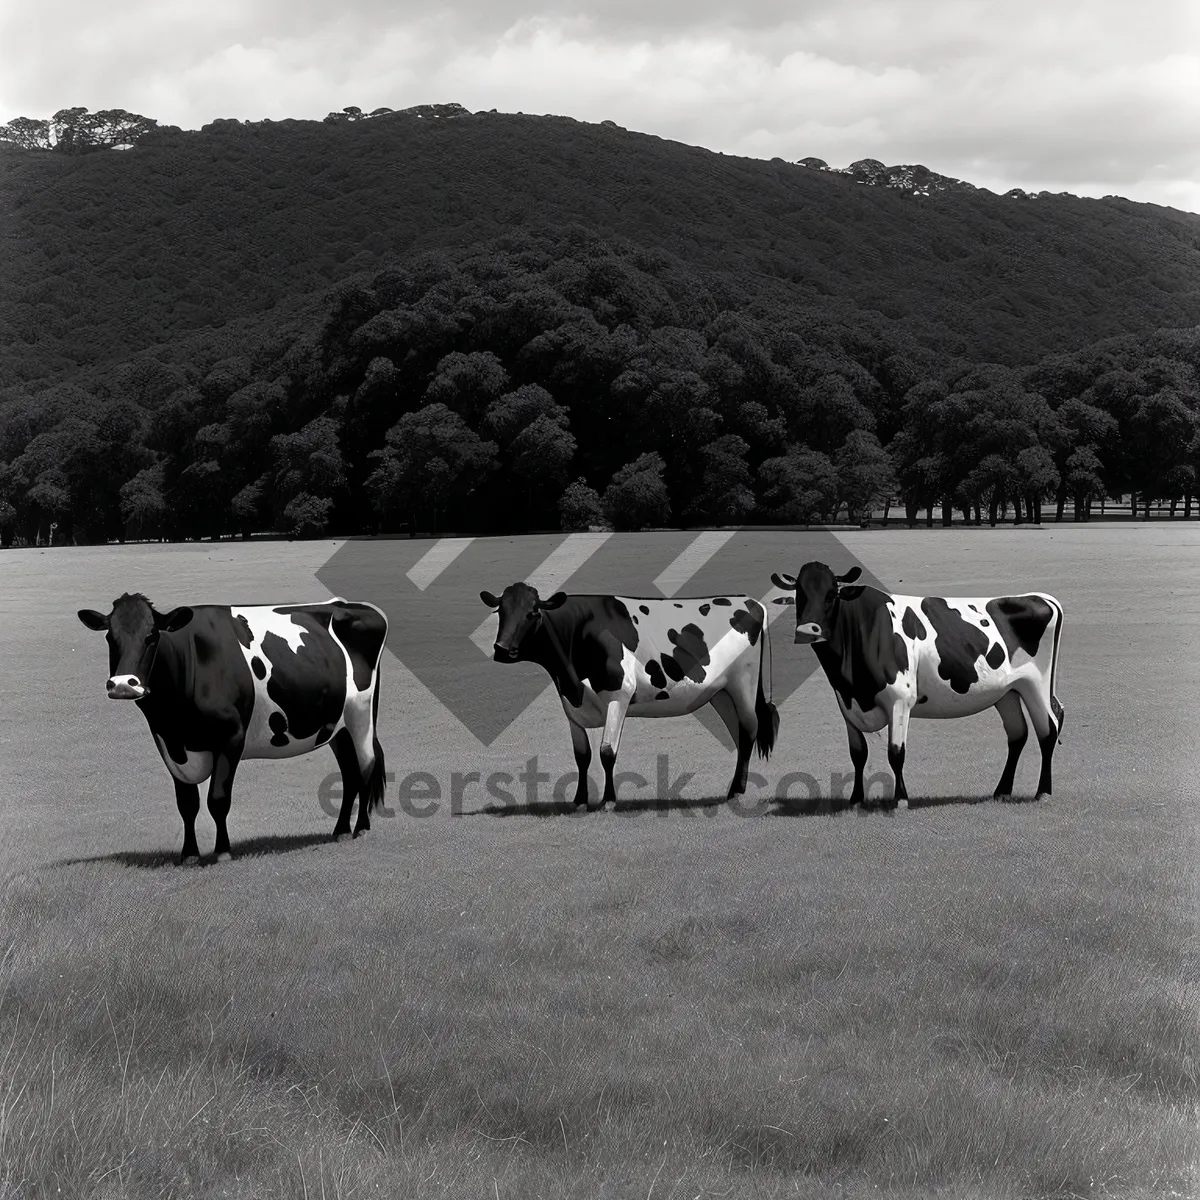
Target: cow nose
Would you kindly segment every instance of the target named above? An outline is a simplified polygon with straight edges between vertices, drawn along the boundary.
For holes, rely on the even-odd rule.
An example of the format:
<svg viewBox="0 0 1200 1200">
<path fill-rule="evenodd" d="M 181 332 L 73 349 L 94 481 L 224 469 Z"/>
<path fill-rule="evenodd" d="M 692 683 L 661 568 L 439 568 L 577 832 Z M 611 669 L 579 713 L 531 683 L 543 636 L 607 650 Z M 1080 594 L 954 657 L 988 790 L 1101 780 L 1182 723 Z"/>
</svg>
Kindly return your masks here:
<svg viewBox="0 0 1200 1200">
<path fill-rule="evenodd" d="M 147 694 L 137 675 L 114 676 L 109 678 L 106 685 L 108 697 L 115 699 L 139 699 Z"/>
<path fill-rule="evenodd" d="M 495 661 L 514 661 L 516 657 L 516 651 L 510 647 L 504 646 L 497 642 L 494 645 L 494 652 L 493 656 Z"/>
<path fill-rule="evenodd" d="M 816 622 L 805 624 L 797 624 L 794 642 L 798 644 L 809 644 L 815 640 L 822 640 L 823 638 L 820 627 Z"/>
</svg>

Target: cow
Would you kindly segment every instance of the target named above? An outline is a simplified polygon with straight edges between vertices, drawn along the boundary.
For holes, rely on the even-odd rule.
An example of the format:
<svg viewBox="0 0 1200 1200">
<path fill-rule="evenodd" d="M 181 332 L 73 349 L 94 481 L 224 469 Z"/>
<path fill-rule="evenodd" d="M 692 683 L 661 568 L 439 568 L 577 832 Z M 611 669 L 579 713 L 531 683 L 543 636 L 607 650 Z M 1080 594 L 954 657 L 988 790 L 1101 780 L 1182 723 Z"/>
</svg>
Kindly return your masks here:
<svg viewBox="0 0 1200 1200">
<path fill-rule="evenodd" d="M 771 582 L 788 593 L 774 602 L 796 605 L 795 643 L 812 646 L 833 690 L 846 725 L 855 778 L 850 806 L 864 802 L 863 772 L 869 755 L 864 734 L 888 728 L 889 763 L 896 782 L 889 809 L 908 799 L 903 773 L 909 717 L 943 719 L 972 715 L 993 706 L 998 710 L 1008 739 L 1008 757 L 994 797 L 1011 797 L 1017 764 L 1028 735 L 1022 701 L 1032 721 L 1042 754 L 1037 800 L 1051 796 L 1051 762 L 1066 714 L 1055 693 L 1063 608 L 1053 596 L 1041 593 L 985 598 L 951 598 L 893 595 L 869 586 L 852 586 L 862 572 L 856 567 L 839 577 L 824 563 L 808 562 L 796 576 L 774 573 Z"/>
<path fill-rule="evenodd" d="M 176 803 L 185 827 L 181 863 L 199 860 L 195 823 L 199 807 L 199 784 L 210 779 L 207 804 L 216 826 L 215 857 L 219 862 L 231 858 L 227 822 L 234 776 L 242 758 L 291 758 L 330 743 L 343 777 L 343 800 L 333 835 L 336 841 L 350 834 L 350 814 L 356 796 L 360 801 L 354 837 L 370 829 L 369 812 L 382 803 L 385 779 L 384 754 L 376 735 L 380 659 L 388 628 L 386 615 L 373 605 L 335 598 L 323 603 L 245 606 L 200 605 L 159 613 L 144 595 L 127 593 L 116 599 L 109 614 L 83 608 L 77 616 L 88 629 L 105 631 L 109 649 L 108 698 L 135 702 L 145 717 L 160 754 L 174 781 Z"/>
<path fill-rule="evenodd" d="M 725 723 L 737 748 L 737 762 L 727 799 L 745 792 L 751 747 L 766 759 L 774 745 L 780 719 L 775 705 L 767 701 L 763 687 L 763 656 L 768 643 L 764 608 L 756 599 L 743 595 L 664 600 L 606 595 L 557 593 L 542 601 L 534 587 L 520 582 L 508 586 L 499 598 L 487 590 L 479 593 L 484 604 L 499 612 L 492 659 L 500 663 L 533 662 L 545 669 L 553 680 L 569 722 L 579 778 L 573 804 L 592 806 L 586 778 L 592 754 L 586 729 L 603 728 L 599 753 L 606 780 L 600 806 L 616 802 L 613 773 L 625 717 L 662 717 L 684 715 L 711 703 Z"/>
</svg>

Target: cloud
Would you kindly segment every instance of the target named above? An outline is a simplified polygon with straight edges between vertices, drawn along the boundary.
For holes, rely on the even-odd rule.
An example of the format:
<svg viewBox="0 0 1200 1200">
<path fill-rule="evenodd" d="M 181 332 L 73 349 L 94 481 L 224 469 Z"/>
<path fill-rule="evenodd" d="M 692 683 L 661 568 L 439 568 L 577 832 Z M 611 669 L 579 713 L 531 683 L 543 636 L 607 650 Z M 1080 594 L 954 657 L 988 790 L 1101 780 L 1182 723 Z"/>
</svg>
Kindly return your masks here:
<svg viewBox="0 0 1200 1200">
<path fill-rule="evenodd" d="M 1189 0 L 1147 0 L 1133 8 L 1121 0 L 753 0 L 732 10 L 725 0 L 601 0 L 580 13 L 576 0 L 460 0 L 442 9 L 357 0 L 336 7 L 313 0 L 213 0 L 201 7 L 188 0 L 123 0 L 100 10 L 76 0 L 50 0 L 10 11 L 0 26 L 0 116 L 45 116 L 63 106 L 123 107 L 192 129 L 216 117 L 317 117 L 352 103 L 366 109 L 455 100 L 469 107 L 611 119 L 632 129 L 732 153 L 790 159 L 814 154 L 840 166 L 862 157 L 916 163 L 987 186 L 1117 193 L 1200 209 L 1200 7 Z"/>
</svg>

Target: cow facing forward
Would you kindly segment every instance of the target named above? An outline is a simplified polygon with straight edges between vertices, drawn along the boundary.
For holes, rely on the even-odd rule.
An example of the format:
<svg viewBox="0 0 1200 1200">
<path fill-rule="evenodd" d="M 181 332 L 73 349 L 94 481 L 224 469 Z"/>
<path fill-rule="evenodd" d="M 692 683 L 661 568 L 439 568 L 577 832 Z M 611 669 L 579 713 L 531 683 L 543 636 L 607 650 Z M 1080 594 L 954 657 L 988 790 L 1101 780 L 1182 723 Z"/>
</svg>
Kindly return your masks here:
<svg viewBox="0 0 1200 1200">
<path fill-rule="evenodd" d="M 909 717 L 942 719 L 969 716 L 995 706 L 1008 736 L 1008 756 L 995 796 L 1011 796 L 1016 767 L 1029 733 L 1021 702 L 1029 712 L 1042 752 L 1037 799 L 1050 797 L 1052 754 L 1063 725 L 1064 711 L 1054 692 L 1063 610 L 1056 598 L 1039 593 L 991 598 L 947 598 L 892 595 L 870 586 L 851 586 L 862 572 L 858 567 L 837 578 L 826 564 L 810 562 L 795 576 L 773 574 L 774 585 L 793 593 L 775 601 L 796 606 L 796 643 L 811 645 L 834 691 L 846 725 L 855 778 L 850 804 L 864 801 L 863 774 L 868 755 L 865 733 L 887 728 L 889 763 L 896 779 L 891 807 L 907 796 L 903 773 Z"/>
<path fill-rule="evenodd" d="M 574 804 L 591 806 L 586 779 L 592 753 L 586 729 L 602 728 L 600 756 L 606 780 L 601 805 L 616 801 L 613 773 L 625 717 L 676 717 L 712 704 L 724 721 L 737 747 L 737 762 L 728 798 L 745 792 L 751 746 L 765 759 L 773 748 L 779 719 L 776 707 L 765 698 L 762 681 L 763 652 L 767 642 L 764 608 L 755 598 L 737 595 L 672 600 L 558 593 L 542 601 L 534 587 L 515 582 L 500 597 L 481 591 L 482 602 L 499 612 L 493 659 L 502 663 L 537 662 L 551 675 L 569 721 L 579 777 Z"/>
<path fill-rule="evenodd" d="M 360 798 L 354 836 L 370 829 L 369 812 L 382 802 L 385 774 L 383 752 L 376 735 L 380 658 L 387 633 L 387 617 L 372 605 L 335 599 L 324 603 L 241 607 L 208 605 L 177 608 L 163 615 L 141 594 L 125 594 L 115 601 L 109 614 L 80 609 L 78 617 L 89 629 L 105 631 L 109 648 L 108 698 L 134 701 L 146 719 L 161 756 L 174 781 L 177 806 L 185 826 L 181 863 L 199 858 L 195 829 L 200 783 L 209 780 L 208 807 L 216 826 L 215 858 L 222 861 L 231 857 L 227 825 L 234 775 L 242 758 L 291 758 L 330 743 L 343 777 L 342 807 L 334 830 L 334 839 L 350 834 L 350 814 L 356 797 Z"/>
</svg>

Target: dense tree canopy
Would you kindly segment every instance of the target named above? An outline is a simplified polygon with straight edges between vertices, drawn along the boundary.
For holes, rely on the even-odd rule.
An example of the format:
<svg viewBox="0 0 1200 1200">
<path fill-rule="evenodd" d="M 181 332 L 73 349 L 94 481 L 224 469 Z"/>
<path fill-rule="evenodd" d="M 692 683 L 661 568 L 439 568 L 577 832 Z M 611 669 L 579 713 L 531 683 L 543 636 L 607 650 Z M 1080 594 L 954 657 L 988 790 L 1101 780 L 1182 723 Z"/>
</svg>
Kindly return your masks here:
<svg viewBox="0 0 1200 1200">
<path fill-rule="evenodd" d="M 503 530 L 853 520 L 899 497 L 907 516 L 1040 519 L 1047 500 L 1058 517 L 1116 493 L 1192 506 L 1200 463 L 1200 330 L 1153 331 L 1146 323 L 1196 309 L 1194 283 L 1157 267 L 1156 305 L 1142 304 L 1139 332 L 1096 341 L 1081 335 L 1112 332 L 1104 282 L 1161 262 L 1185 223 L 1138 205 L 1141 267 L 1131 266 L 1121 203 L 1047 201 L 1037 210 L 995 197 L 954 195 L 918 212 L 901 196 L 873 197 L 786 166 L 729 159 L 642 138 L 620 143 L 639 164 L 674 163 L 656 194 L 661 220 L 619 214 L 638 236 L 615 233 L 617 184 L 632 170 L 609 143 L 631 135 L 547 119 L 538 138 L 501 119 L 491 132 L 526 164 L 487 194 L 514 197 L 502 236 L 480 218 L 474 190 L 430 192 L 453 173 L 441 151 L 463 151 L 488 180 L 501 162 L 470 130 L 486 119 L 453 114 L 416 132 L 404 114 L 344 112 L 345 120 L 249 127 L 230 121 L 193 137 L 149 129 L 138 142 L 135 178 L 150 185 L 121 229 L 159 231 L 81 275 L 108 233 L 69 217 L 88 189 L 125 187 L 119 154 L 92 176 L 91 161 L 22 149 L 0 159 L 21 215 L 12 239 L 25 283 L 0 282 L 14 334 L 10 385 L 0 391 L 0 542 L 37 539 L 55 521 L 60 539 L 407 530 Z M 953 247 L 1005 227 L 1011 239 L 1068 223 L 1084 281 L 1051 306 L 1032 296 L 1020 336 L 985 338 Z M 377 176 L 373 153 L 408 145 L 422 166 L 413 186 L 456 232 L 435 244 L 427 211 L 382 209 L 423 232 L 397 247 L 355 215 Z M 292 171 L 328 172 L 330 205 L 301 246 L 295 196 L 269 197 L 284 149 Z M 614 176 L 603 181 L 581 157 L 569 171 L 555 156 L 571 145 L 593 149 Z M 230 299 L 269 278 L 268 307 L 251 319 Z M 180 211 L 195 225 L 190 252 L 165 249 Z M 39 152 L 61 209 L 29 190 Z M 553 222 L 568 186 L 587 224 Z M 229 178 L 198 175 L 197 146 L 218 157 Z M 867 305 L 899 255 L 892 302 Z M 769 216 L 784 199 L 806 206 L 804 222 Z M 830 197 L 855 226 L 857 242 L 839 234 Z M 250 214 L 235 230 L 220 214 L 226 199 Z M 1043 353 L 1070 321 L 1075 349 Z M 338 249 L 351 234 L 377 265 Z M 131 329 L 100 349 L 123 311 Z M 708 164 L 704 196 L 694 189 L 698 162 Z M 1089 317 L 1062 300 L 1086 294 Z M 48 272 L 35 287 L 29 272 L 36 261 Z M 327 285 L 311 293 L 313 264 Z M 1126 319 L 1138 289 L 1122 293 Z M 718 225 L 713 192 L 728 205 Z M 132 354 L 136 341 L 163 343 Z"/>
</svg>

